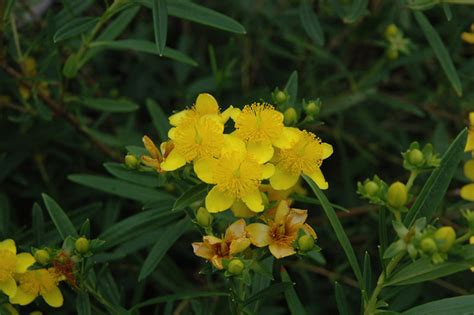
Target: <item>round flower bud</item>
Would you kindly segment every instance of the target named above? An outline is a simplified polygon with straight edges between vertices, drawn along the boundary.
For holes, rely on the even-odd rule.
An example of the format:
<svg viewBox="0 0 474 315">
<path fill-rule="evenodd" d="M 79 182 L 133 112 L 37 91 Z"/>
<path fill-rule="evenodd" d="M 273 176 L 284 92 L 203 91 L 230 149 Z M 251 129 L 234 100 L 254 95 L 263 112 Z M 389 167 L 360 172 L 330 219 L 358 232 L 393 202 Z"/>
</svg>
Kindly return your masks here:
<svg viewBox="0 0 474 315">
<path fill-rule="evenodd" d="M 393 60 L 397 59 L 399 57 L 399 53 L 397 49 L 391 48 L 390 48 L 386 51 L 386 55 L 388 59 Z"/>
<path fill-rule="evenodd" d="M 305 252 L 309 251 L 314 248 L 314 239 L 309 235 L 305 235 L 307 234 L 303 235 L 298 239 L 298 246 L 301 251 Z"/>
<path fill-rule="evenodd" d="M 414 150 L 410 150 L 408 154 L 407 159 L 410 164 L 418 166 L 424 163 L 424 156 L 422 152 L 418 149 L 412 149 Z"/>
<path fill-rule="evenodd" d="M 275 93 L 275 101 L 278 103 L 284 103 L 287 99 L 288 98 L 287 94 L 283 91 L 280 91 L 280 90 Z"/>
<path fill-rule="evenodd" d="M 77 239 L 75 243 L 75 248 L 78 253 L 83 254 L 87 253 L 89 250 L 89 241 L 88 239 L 84 237 L 81 237 Z"/>
<path fill-rule="evenodd" d="M 372 196 L 376 194 L 379 190 L 379 186 L 376 182 L 372 181 L 369 181 L 364 184 L 364 191 L 368 194 L 366 195 Z"/>
<path fill-rule="evenodd" d="M 433 238 L 429 237 L 425 238 L 421 241 L 420 246 L 423 252 L 424 252 L 427 254 L 431 254 L 437 251 L 438 248 L 437 247 L 436 243 Z"/>
<path fill-rule="evenodd" d="M 50 257 L 49 252 L 43 249 L 39 249 L 34 253 L 34 257 L 37 262 L 43 265 L 45 265 L 50 262 Z"/>
<path fill-rule="evenodd" d="M 209 227 L 211 224 L 213 219 L 212 215 L 208 212 L 206 208 L 202 207 L 200 207 L 197 212 L 196 215 L 196 221 L 203 227 Z"/>
<path fill-rule="evenodd" d="M 290 107 L 286 109 L 284 113 L 284 124 L 288 126 L 294 125 L 298 120 L 298 116 L 296 110 L 292 107 Z"/>
<path fill-rule="evenodd" d="M 228 272 L 232 274 L 233 275 L 240 275 L 244 269 L 244 265 L 242 261 L 239 259 L 232 259 L 234 260 L 230 261 L 227 268 Z"/>
<path fill-rule="evenodd" d="M 449 226 L 445 226 L 440 228 L 435 232 L 434 237 L 434 238 L 438 244 L 438 247 L 441 252 L 448 252 L 451 248 L 456 238 L 456 234 L 453 228 Z"/>
<path fill-rule="evenodd" d="M 394 37 L 398 34 L 399 31 L 397 26 L 394 24 L 389 24 L 386 29 L 384 34 L 386 39 L 390 39 Z"/>
<path fill-rule="evenodd" d="M 319 99 L 317 100 L 309 101 L 309 102 L 304 104 L 304 109 L 307 115 L 314 116 L 318 115 L 320 111 L 322 105 L 320 100 Z"/>
<path fill-rule="evenodd" d="M 130 168 L 133 169 L 137 168 L 138 167 L 140 163 L 139 159 L 135 156 L 130 154 L 127 154 L 125 157 L 125 165 Z"/>
<path fill-rule="evenodd" d="M 406 188 L 405 184 L 404 184 L 400 182 L 394 182 L 389 188 L 387 194 L 387 201 L 389 205 L 395 208 L 400 208 L 404 206 L 407 202 L 408 196 L 407 188 Z"/>
</svg>

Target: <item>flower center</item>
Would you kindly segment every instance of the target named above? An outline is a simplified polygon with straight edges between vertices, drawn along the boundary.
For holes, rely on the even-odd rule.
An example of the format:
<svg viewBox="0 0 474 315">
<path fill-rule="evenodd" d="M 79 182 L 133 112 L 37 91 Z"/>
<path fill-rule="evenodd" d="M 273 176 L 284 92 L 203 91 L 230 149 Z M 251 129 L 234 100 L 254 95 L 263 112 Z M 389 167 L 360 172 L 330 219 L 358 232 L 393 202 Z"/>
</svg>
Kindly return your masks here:
<svg viewBox="0 0 474 315">
<path fill-rule="evenodd" d="M 230 194 L 232 196 L 240 198 L 257 189 L 259 185 L 262 172 L 262 166 L 249 156 L 241 157 L 239 154 L 229 153 L 220 158 L 216 167 L 215 175 L 215 179 L 217 187 L 220 191 Z"/>
<path fill-rule="evenodd" d="M 273 106 L 266 104 L 254 103 L 251 105 L 246 105 L 236 120 L 235 126 L 238 136 L 245 141 L 256 142 L 267 140 L 274 141 L 280 136 L 284 126 L 283 123 L 283 115 L 274 109 Z"/>
<path fill-rule="evenodd" d="M 5 281 L 11 277 L 16 268 L 17 260 L 16 256 L 13 252 L 5 250 L 0 250 L 0 282 L 1 282 Z"/>
<path fill-rule="evenodd" d="M 313 173 L 322 165 L 323 147 L 320 139 L 313 134 L 304 130 L 299 139 L 295 142 L 291 148 L 279 150 L 277 157 L 278 163 L 286 170 L 294 174 L 299 174 L 302 172 L 309 174 Z"/>
</svg>

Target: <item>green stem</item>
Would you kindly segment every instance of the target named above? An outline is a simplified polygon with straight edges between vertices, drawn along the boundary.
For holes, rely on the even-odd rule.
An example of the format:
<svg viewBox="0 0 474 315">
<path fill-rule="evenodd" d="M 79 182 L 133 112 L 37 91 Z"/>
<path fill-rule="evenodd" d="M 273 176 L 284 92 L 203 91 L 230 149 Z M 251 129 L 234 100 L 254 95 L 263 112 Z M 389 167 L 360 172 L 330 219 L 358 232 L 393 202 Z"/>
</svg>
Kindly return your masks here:
<svg viewBox="0 0 474 315">
<path fill-rule="evenodd" d="M 367 305 L 364 312 L 364 315 L 370 315 L 374 313 L 376 309 L 376 305 L 378 300 L 377 298 L 385 284 L 386 279 L 387 279 L 401 260 L 404 256 L 406 252 L 402 252 L 393 257 L 387 266 L 385 272 L 381 273 L 378 279 L 376 288 L 375 288 Z"/>
<path fill-rule="evenodd" d="M 419 173 L 419 171 L 411 171 L 409 178 L 406 184 L 407 192 L 409 192 L 412 187 L 415 180 Z"/>
<path fill-rule="evenodd" d="M 13 35 L 15 46 L 17 52 L 18 62 L 21 63 L 23 58 L 18 33 L 16 24 L 16 20 L 14 14 L 11 14 L 10 21 L 11 19 L 11 27 Z"/>
<path fill-rule="evenodd" d="M 464 235 L 460 237 L 455 240 L 455 244 L 459 244 L 464 242 L 468 240 L 472 235 L 472 234 L 470 231 L 464 234 Z"/>
</svg>

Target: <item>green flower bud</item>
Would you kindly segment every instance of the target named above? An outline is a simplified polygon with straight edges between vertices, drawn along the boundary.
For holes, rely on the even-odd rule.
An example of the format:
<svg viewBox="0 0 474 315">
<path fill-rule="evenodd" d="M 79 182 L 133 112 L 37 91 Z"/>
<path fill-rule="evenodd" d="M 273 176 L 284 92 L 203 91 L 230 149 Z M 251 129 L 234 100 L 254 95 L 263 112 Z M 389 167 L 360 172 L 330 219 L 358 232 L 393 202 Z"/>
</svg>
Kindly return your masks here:
<svg viewBox="0 0 474 315">
<path fill-rule="evenodd" d="M 408 162 L 413 165 L 418 166 L 424 163 L 424 156 L 422 152 L 418 149 L 412 149 L 414 150 L 410 150 L 407 157 Z"/>
<path fill-rule="evenodd" d="M 140 162 L 138 158 L 136 156 L 129 154 L 128 153 L 125 157 L 125 165 L 131 169 L 135 169 L 139 166 Z"/>
<path fill-rule="evenodd" d="M 213 220 L 213 219 L 212 215 L 208 212 L 206 208 L 202 207 L 200 207 L 197 212 L 196 217 L 197 222 L 203 227 L 209 227 L 211 224 Z"/>
<path fill-rule="evenodd" d="M 394 60 L 398 58 L 399 57 L 399 53 L 397 49 L 392 48 L 388 48 L 390 49 L 387 49 L 386 54 L 387 58 L 391 60 Z"/>
<path fill-rule="evenodd" d="M 398 182 L 394 182 L 389 188 L 387 194 L 387 201 L 389 205 L 395 208 L 400 208 L 404 206 L 407 202 L 408 196 L 408 192 L 406 187 L 404 183 Z"/>
<path fill-rule="evenodd" d="M 235 275 L 240 275 L 244 269 L 245 266 L 244 266 L 243 262 L 239 259 L 233 259 L 233 260 L 229 262 L 227 269 L 230 274 Z"/>
<path fill-rule="evenodd" d="M 394 24 L 391 24 L 387 26 L 384 33 L 386 39 L 389 40 L 394 37 L 399 33 L 399 31 L 398 27 Z"/>
<path fill-rule="evenodd" d="M 298 120 L 298 116 L 296 110 L 292 107 L 290 107 L 286 109 L 284 113 L 284 124 L 288 126 L 294 125 Z"/>
<path fill-rule="evenodd" d="M 34 257 L 37 262 L 42 265 L 44 265 L 48 264 L 50 260 L 50 257 L 49 252 L 43 249 L 39 249 L 34 253 Z"/>
<path fill-rule="evenodd" d="M 84 237 L 81 237 L 77 239 L 75 243 L 75 248 L 78 253 L 83 254 L 87 253 L 89 250 L 89 241 L 88 239 Z"/>
<path fill-rule="evenodd" d="M 379 186 L 376 182 L 372 181 L 369 181 L 364 184 L 364 190 L 367 195 L 372 196 L 376 194 L 379 190 Z"/>
<path fill-rule="evenodd" d="M 420 246 L 423 252 L 427 254 L 431 254 L 436 252 L 438 250 L 437 245 L 433 238 L 429 237 L 425 238 L 421 241 Z"/>
<path fill-rule="evenodd" d="M 303 106 L 305 113 L 309 116 L 316 116 L 319 114 L 322 104 L 322 102 L 318 99 L 316 100 L 312 100 L 307 103 L 303 102 Z"/>
<path fill-rule="evenodd" d="M 275 101 L 280 104 L 285 102 L 288 98 L 288 95 L 283 91 L 278 90 L 274 95 Z"/>
<path fill-rule="evenodd" d="M 441 252 L 448 252 L 451 248 L 453 245 L 456 238 L 456 234 L 453 228 L 449 226 L 445 226 L 440 228 L 434 233 L 434 238 L 438 244 L 438 247 Z"/>
<path fill-rule="evenodd" d="M 301 251 L 305 252 L 309 251 L 314 248 L 314 239 L 309 235 L 305 235 L 307 234 L 303 235 L 298 239 L 298 246 Z"/>
</svg>

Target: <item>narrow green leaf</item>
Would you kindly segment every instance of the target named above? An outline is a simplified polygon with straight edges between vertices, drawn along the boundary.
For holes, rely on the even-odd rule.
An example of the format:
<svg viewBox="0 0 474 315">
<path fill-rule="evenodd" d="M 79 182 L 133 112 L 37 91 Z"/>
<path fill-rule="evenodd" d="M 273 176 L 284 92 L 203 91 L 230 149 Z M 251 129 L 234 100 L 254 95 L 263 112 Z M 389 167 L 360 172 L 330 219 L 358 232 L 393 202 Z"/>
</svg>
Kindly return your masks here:
<svg viewBox="0 0 474 315">
<path fill-rule="evenodd" d="M 362 103 L 374 94 L 376 90 L 371 88 L 363 91 L 353 92 L 343 95 L 337 96 L 328 100 L 324 102 L 324 106 L 322 106 L 321 110 L 320 117 L 326 117 L 333 114 L 347 110 L 357 105 Z"/>
<path fill-rule="evenodd" d="M 360 17 L 365 14 L 367 8 L 368 2 L 368 0 L 353 0 L 352 3 L 351 7 L 348 13 L 348 14 L 345 15 L 343 19 L 345 23 L 352 23 L 356 22 L 359 18 Z"/>
<path fill-rule="evenodd" d="M 163 232 L 157 240 L 155 245 L 151 250 L 144 263 L 140 271 L 138 281 L 141 281 L 154 271 L 157 266 L 163 257 L 169 249 L 193 223 L 187 217 L 174 224 L 166 227 Z"/>
<path fill-rule="evenodd" d="M 430 219 L 444 196 L 451 180 L 457 168 L 463 154 L 467 135 L 467 130 L 465 129 L 460 132 L 443 156 L 440 166 L 434 170 L 426 182 L 415 202 L 404 219 L 405 226 L 411 226 L 418 217 L 426 217 Z"/>
<path fill-rule="evenodd" d="M 316 14 L 314 12 L 309 3 L 305 0 L 302 0 L 299 9 L 299 14 L 300 20 L 304 29 L 310 38 L 319 46 L 323 46 L 325 41 L 323 32 Z"/>
<path fill-rule="evenodd" d="M 186 292 L 177 294 L 162 296 L 148 300 L 134 306 L 130 310 L 130 312 L 134 312 L 140 308 L 147 306 L 166 302 L 170 302 L 178 300 L 183 300 L 199 298 L 208 297 L 229 296 L 229 293 L 216 291 L 214 292 Z"/>
<path fill-rule="evenodd" d="M 281 276 L 282 282 L 284 282 L 292 284 L 286 291 L 285 289 L 285 296 L 288 306 L 292 315 L 302 315 L 307 314 L 306 311 L 298 297 L 295 290 L 293 286 L 294 284 L 286 270 L 283 267 L 281 270 Z"/>
<path fill-rule="evenodd" d="M 386 286 L 399 285 L 406 285 L 418 283 L 436 279 L 455 273 L 465 270 L 468 270 L 474 262 L 473 259 L 467 261 L 451 262 L 446 262 L 434 265 L 429 258 L 421 258 L 398 271 L 387 281 Z"/>
<path fill-rule="evenodd" d="M 289 96 L 289 101 L 293 104 L 295 103 L 297 99 L 298 87 L 298 75 L 297 71 L 293 71 L 290 76 L 285 86 L 284 90 Z"/>
<path fill-rule="evenodd" d="M 152 0 L 152 4 L 153 24 L 154 30 L 155 42 L 158 52 L 161 57 L 165 48 L 167 36 L 167 25 L 168 19 L 167 4 L 166 0 Z"/>
<path fill-rule="evenodd" d="M 417 306 L 406 311 L 401 314 L 403 315 L 431 315 L 464 314 L 472 314 L 474 307 L 474 295 L 465 295 L 467 296 L 462 296 L 447 298 L 431 302 Z"/>
<path fill-rule="evenodd" d="M 366 251 L 364 256 L 363 273 L 365 291 L 368 296 L 370 296 L 371 292 L 372 282 L 372 269 L 370 257 L 369 253 Z"/>
<path fill-rule="evenodd" d="M 186 0 L 173 0 L 168 3 L 168 14 L 179 18 L 191 21 L 208 26 L 230 32 L 241 34 L 245 34 L 246 32 L 245 28 L 237 21 L 223 14 L 213 10 Z M 152 0 L 142 0 L 138 2 L 152 9 Z"/>
<path fill-rule="evenodd" d="M 154 201 L 161 200 L 165 201 L 174 199 L 175 197 L 165 192 L 137 185 L 121 180 L 100 176 L 81 174 L 74 174 L 67 177 L 68 179 L 76 183 L 101 191 L 122 197 L 133 200 L 139 201 L 144 203 L 150 201 Z"/>
<path fill-rule="evenodd" d="M 90 301 L 88 293 L 84 291 L 80 291 L 77 296 L 76 301 L 76 306 L 77 314 L 80 315 L 90 315 L 92 314 Z"/>
<path fill-rule="evenodd" d="M 452 17 L 452 12 L 450 7 L 449 4 L 445 3 L 442 4 L 443 10 L 444 12 L 447 20 L 450 21 L 451 21 L 453 16 Z M 474 5 L 474 2 L 473 3 Z"/>
<path fill-rule="evenodd" d="M 323 192 L 319 188 L 316 184 L 311 178 L 306 175 L 302 176 L 309 185 L 316 196 L 320 201 L 324 211 L 329 220 L 339 242 L 344 251 L 351 266 L 359 284 L 361 289 L 365 289 L 362 275 L 358 261 L 354 251 L 348 238 L 333 208 Z"/>
<path fill-rule="evenodd" d="M 87 107 L 93 109 L 106 112 L 119 113 L 123 113 L 135 111 L 140 108 L 138 105 L 130 101 L 126 100 L 117 100 L 101 98 L 81 98 L 81 103 Z"/>
<path fill-rule="evenodd" d="M 36 245 L 39 246 L 43 245 L 44 231 L 44 219 L 43 212 L 40 205 L 35 202 L 32 209 L 32 225 L 33 231 L 35 238 Z"/>
<path fill-rule="evenodd" d="M 339 313 L 339 315 L 349 315 L 351 314 L 349 310 L 348 303 L 342 287 L 336 280 L 335 285 L 335 294 L 337 306 Z"/>
<path fill-rule="evenodd" d="M 56 201 L 49 196 L 43 192 L 42 197 L 44 202 L 47 210 L 56 228 L 60 235 L 63 240 L 70 236 L 74 237 L 78 237 L 77 232 L 67 215 L 62 208 L 58 205 Z"/>
<path fill-rule="evenodd" d="M 168 117 L 163 110 L 155 101 L 151 99 L 146 99 L 146 106 L 151 117 L 154 126 L 157 131 L 161 141 L 166 141 L 168 138 L 168 132 L 171 127 L 168 120 Z"/>
<path fill-rule="evenodd" d="M 204 183 L 194 186 L 182 194 L 175 202 L 173 207 L 173 211 L 184 209 L 193 203 L 200 200 L 203 200 L 207 194 L 208 186 L 208 185 Z"/>
<path fill-rule="evenodd" d="M 293 288 L 293 284 L 289 282 L 280 282 L 282 283 L 277 283 L 270 286 L 258 292 L 250 297 L 243 302 L 244 306 L 260 300 L 273 297 L 280 294 L 281 293 Z"/>
<path fill-rule="evenodd" d="M 441 66 L 452 85 L 457 94 L 460 96 L 462 95 L 462 85 L 450 55 L 437 32 L 436 31 L 422 12 L 417 11 L 413 13 L 416 19 L 432 48 L 441 65 Z"/>
<path fill-rule="evenodd" d="M 125 39 L 127 40 L 107 41 L 96 41 L 91 43 L 89 47 L 100 47 L 109 49 L 120 50 L 132 50 L 140 52 L 159 55 L 155 43 L 148 41 L 144 40 L 132 39 Z M 171 48 L 165 47 L 162 54 L 165 57 L 193 66 L 198 66 L 197 62 L 181 52 Z"/>
<path fill-rule="evenodd" d="M 121 179 L 143 186 L 154 188 L 158 187 L 162 184 L 162 180 L 159 178 L 162 176 L 155 172 L 141 172 L 136 170 L 132 170 L 128 168 L 122 164 L 118 163 L 104 163 L 103 165 L 109 173 Z"/>
<path fill-rule="evenodd" d="M 97 23 L 99 19 L 96 17 L 79 17 L 73 19 L 69 21 L 57 30 L 53 37 L 54 44 L 56 43 L 79 35 L 93 28 Z"/>
</svg>

